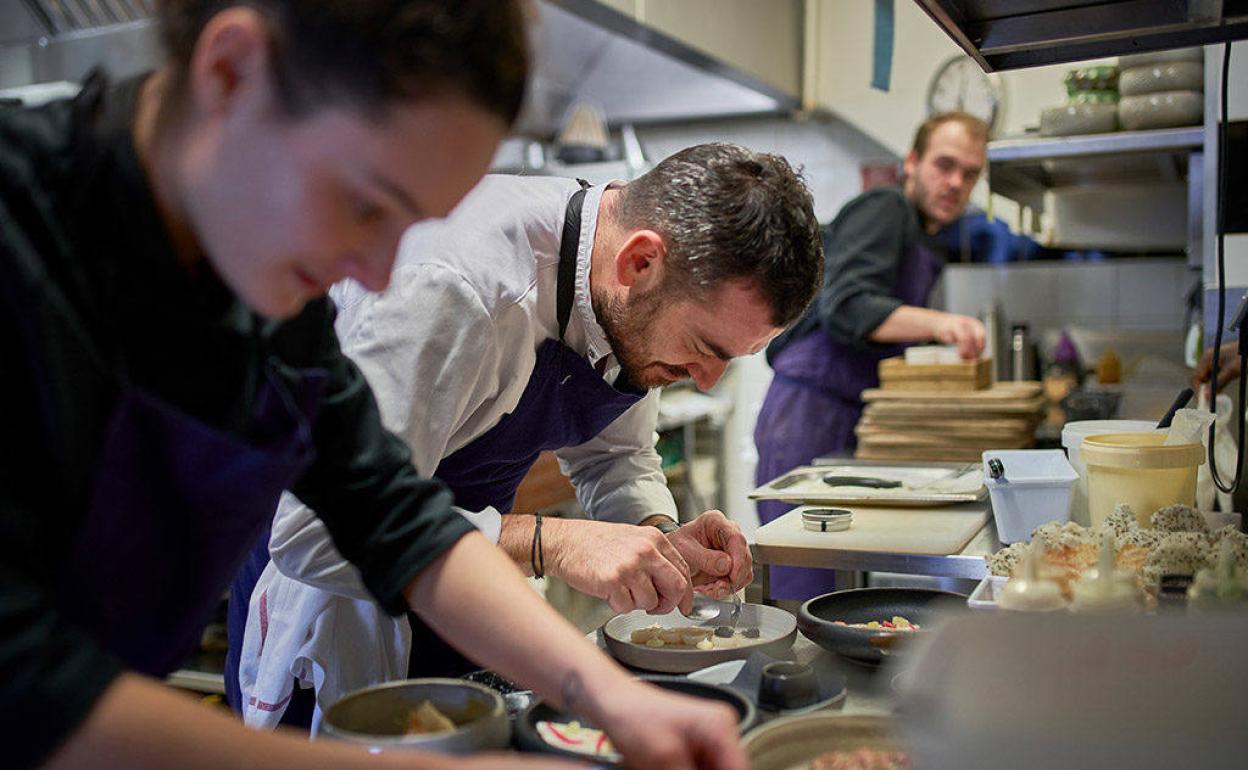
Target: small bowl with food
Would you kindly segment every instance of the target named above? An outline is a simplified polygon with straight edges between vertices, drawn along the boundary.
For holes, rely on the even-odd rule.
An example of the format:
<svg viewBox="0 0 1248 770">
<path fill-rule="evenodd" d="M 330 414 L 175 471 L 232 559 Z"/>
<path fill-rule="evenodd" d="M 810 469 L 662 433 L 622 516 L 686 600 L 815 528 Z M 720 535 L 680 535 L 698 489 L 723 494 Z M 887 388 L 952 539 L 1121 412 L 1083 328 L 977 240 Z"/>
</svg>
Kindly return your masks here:
<svg viewBox="0 0 1248 770">
<path fill-rule="evenodd" d="M 524 711 L 516 721 L 516 741 L 521 750 L 552 754 L 571 759 L 592 760 L 601 765 L 616 765 L 621 758 L 604 732 L 591 722 L 562 712 L 550 705 L 539 701 Z M 758 720 L 758 711 L 749 700 L 729 687 L 691 680 L 675 676 L 644 675 L 639 678 L 649 682 L 657 687 L 688 696 L 720 702 L 730 706 L 738 715 L 738 729 L 742 734 L 751 729 Z"/>
<path fill-rule="evenodd" d="M 457 754 L 506 748 L 510 741 L 510 724 L 503 698 L 498 692 L 477 683 L 455 679 L 428 678 L 396 681 L 368 687 L 348 694 L 326 710 L 320 729 L 326 738 L 366 745 L 376 751 L 399 750 L 426 750 Z"/>
</svg>

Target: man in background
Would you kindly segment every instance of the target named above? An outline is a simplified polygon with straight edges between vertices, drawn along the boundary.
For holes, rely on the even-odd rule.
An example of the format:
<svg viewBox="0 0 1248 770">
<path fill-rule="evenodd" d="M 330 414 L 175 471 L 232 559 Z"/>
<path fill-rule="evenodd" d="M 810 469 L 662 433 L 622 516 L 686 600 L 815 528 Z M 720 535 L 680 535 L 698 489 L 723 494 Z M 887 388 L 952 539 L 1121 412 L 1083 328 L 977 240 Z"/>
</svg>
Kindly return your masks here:
<svg viewBox="0 0 1248 770">
<path fill-rule="evenodd" d="M 877 369 L 881 359 L 899 355 L 906 345 L 933 341 L 957 346 L 963 358 L 978 358 L 984 346 L 984 327 L 977 319 L 925 308 L 946 259 L 935 235 L 962 215 L 986 161 L 987 125 L 966 113 L 946 113 L 929 118 L 919 128 L 905 161 L 902 186 L 871 189 L 848 202 L 824 231 L 825 270 L 822 291 L 802 318 L 768 347 L 767 356 L 775 374 L 756 423 L 755 439 L 759 454 L 755 480 L 761 485 L 824 454 L 850 454 L 856 446 L 855 429 L 863 409 L 860 393 L 879 384 Z M 780 599 L 804 599 L 832 589 L 831 571 L 802 568 L 774 568 L 771 573 L 771 596 Z M 760 502 L 758 507 L 761 523 L 769 522 L 792 507 L 778 502 Z"/>
</svg>

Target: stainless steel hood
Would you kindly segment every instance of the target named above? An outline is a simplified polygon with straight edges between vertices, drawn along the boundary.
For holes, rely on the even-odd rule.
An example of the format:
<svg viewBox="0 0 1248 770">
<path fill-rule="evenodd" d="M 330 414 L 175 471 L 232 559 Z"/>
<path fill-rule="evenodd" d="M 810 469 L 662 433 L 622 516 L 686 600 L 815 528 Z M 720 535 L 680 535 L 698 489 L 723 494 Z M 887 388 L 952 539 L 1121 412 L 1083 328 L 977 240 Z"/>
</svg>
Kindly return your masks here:
<svg viewBox="0 0 1248 770">
<path fill-rule="evenodd" d="M 914 0 L 966 52 L 987 72 L 1208 44 L 1248 37 L 1248 0 Z"/>
<path fill-rule="evenodd" d="M 536 5 L 538 19 L 534 27 L 535 71 L 517 133 L 541 138 L 555 133 L 571 105 L 585 100 L 597 106 L 611 124 L 660 122 L 694 118 L 790 111 L 798 106 L 796 97 L 782 92 L 594 0 L 544 0 Z M 152 16 L 153 0 L 0 0 L 0 89 L 52 81 L 79 81 L 94 67 L 102 64 L 116 76 L 125 76 L 158 66 L 162 55 Z"/>
<path fill-rule="evenodd" d="M 535 43 L 537 64 L 526 111 L 521 120 L 521 132 L 536 135 L 548 135 L 557 129 L 568 107 L 581 100 L 597 104 L 610 124 L 647 123 L 705 117 L 783 112 L 798 108 L 797 96 L 789 95 L 594 0 L 549 0 L 538 4 L 539 12 Z"/>
</svg>

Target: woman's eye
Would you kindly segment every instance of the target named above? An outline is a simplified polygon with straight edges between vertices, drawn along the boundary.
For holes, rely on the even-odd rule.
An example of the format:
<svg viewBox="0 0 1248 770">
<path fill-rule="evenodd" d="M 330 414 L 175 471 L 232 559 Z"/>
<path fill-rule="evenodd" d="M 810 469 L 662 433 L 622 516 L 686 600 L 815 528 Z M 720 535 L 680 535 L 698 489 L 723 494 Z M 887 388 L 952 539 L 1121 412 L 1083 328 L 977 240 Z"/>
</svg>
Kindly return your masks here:
<svg viewBox="0 0 1248 770">
<path fill-rule="evenodd" d="M 358 221 L 366 223 L 372 223 L 381 219 L 383 215 L 383 211 L 381 207 L 361 198 L 352 198 L 351 202 L 351 206 L 353 214 Z"/>
</svg>

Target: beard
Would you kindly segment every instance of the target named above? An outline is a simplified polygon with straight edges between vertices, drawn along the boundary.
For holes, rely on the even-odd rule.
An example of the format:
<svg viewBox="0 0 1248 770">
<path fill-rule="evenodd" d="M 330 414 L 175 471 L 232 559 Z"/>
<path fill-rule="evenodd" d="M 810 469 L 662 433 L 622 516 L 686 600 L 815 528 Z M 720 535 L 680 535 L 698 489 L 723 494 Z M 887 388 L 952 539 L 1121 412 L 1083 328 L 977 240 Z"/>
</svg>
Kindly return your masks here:
<svg viewBox="0 0 1248 770">
<path fill-rule="evenodd" d="M 661 307 L 667 303 L 670 292 L 661 287 L 640 295 L 629 301 L 617 298 L 608 299 L 597 296 L 591 297 L 591 304 L 609 345 L 621 368 L 621 379 L 617 384 L 629 383 L 640 388 L 649 389 L 672 383 L 673 379 L 662 372 L 675 373 L 651 356 L 648 342 L 651 338 L 651 330 Z"/>
<path fill-rule="evenodd" d="M 940 196 L 939 192 L 927 187 L 920 178 L 916 175 L 913 182 L 913 202 L 925 221 L 943 227 L 948 225 L 960 217 L 966 208 L 965 202 L 960 206 L 955 206 L 952 212 L 942 212 L 938 207 Z"/>
</svg>

